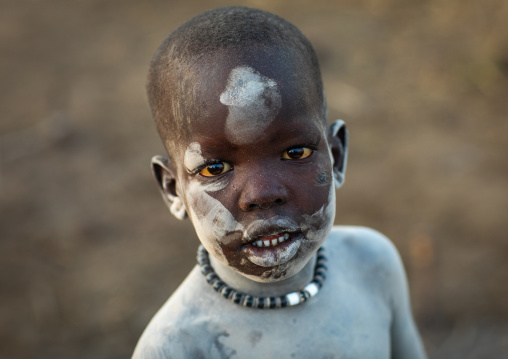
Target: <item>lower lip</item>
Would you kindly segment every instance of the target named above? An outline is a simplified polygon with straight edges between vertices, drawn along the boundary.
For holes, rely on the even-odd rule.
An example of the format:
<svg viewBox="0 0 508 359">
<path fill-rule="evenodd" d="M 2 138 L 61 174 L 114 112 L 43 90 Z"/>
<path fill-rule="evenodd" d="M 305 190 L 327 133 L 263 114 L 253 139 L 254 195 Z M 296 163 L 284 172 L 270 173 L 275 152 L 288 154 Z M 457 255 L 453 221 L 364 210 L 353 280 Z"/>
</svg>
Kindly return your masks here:
<svg viewBox="0 0 508 359">
<path fill-rule="evenodd" d="M 251 245 L 244 246 L 244 250 L 248 260 L 259 266 L 266 267 L 273 267 L 288 262 L 297 253 L 302 241 L 302 234 L 288 240 L 273 247 L 255 247 Z"/>
</svg>

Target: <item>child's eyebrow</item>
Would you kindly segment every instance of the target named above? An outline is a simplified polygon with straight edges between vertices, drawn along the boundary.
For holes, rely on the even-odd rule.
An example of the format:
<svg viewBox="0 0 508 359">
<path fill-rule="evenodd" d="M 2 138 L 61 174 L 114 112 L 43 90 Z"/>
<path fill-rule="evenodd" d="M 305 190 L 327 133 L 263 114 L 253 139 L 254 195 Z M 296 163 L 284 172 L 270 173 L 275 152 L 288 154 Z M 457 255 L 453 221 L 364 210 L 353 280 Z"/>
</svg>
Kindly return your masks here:
<svg viewBox="0 0 508 359">
<path fill-rule="evenodd" d="M 292 128 L 287 131 L 288 139 L 283 141 L 294 145 L 303 145 L 308 144 L 319 145 L 323 137 L 318 129 L 309 128 L 308 126 L 302 126 L 296 125 Z M 272 141 L 277 140 L 281 140 L 278 138 L 273 138 Z M 295 141 L 299 143 L 294 144 Z"/>
</svg>

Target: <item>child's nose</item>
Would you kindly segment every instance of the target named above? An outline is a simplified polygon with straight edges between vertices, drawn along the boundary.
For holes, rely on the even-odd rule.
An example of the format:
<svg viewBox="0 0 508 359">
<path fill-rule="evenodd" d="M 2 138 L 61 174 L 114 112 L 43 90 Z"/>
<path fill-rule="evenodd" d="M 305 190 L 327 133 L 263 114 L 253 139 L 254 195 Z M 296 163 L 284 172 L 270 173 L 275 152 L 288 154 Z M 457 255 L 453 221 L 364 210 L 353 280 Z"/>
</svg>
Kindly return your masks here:
<svg viewBox="0 0 508 359">
<path fill-rule="evenodd" d="M 282 185 L 277 179 L 272 176 L 265 176 L 255 175 L 247 178 L 240 197 L 239 202 L 240 209 L 244 211 L 252 211 L 258 209 L 270 209 L 272 206 L 281 205 L 287 202 L 288 198 L 288 192 L 285 186 Z"/>
</svg>

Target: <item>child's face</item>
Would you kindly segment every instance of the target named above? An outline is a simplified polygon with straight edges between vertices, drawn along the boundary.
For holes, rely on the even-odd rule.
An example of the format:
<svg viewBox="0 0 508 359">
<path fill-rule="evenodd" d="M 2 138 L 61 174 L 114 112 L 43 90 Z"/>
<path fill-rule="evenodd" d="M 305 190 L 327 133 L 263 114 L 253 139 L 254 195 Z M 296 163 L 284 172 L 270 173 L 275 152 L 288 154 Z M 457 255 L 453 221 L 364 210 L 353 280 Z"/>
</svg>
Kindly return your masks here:
<svg viewBox="0 0 508 359">
<path fill-rule="evenodd" d="M 300 271 L 327 237 L 333 223 L 335 212 L 335 196 L 332 169 L 332 159 L 322 105 L 312 89 L 298 79 L 309 76 L 290 60 L 267 59 L 267 54 L 242 59 L 218 56 L 199 61 L 193 68 L 194 97 L 201 100 L 193 107 L 189 134 L 177 144 L 177 153 L 173 153 L 176 191 L 186 208 L 201 242 L 212 256 L 246 277 L 259 282 L 272 282 L 291 277 Z"/>
</svg>

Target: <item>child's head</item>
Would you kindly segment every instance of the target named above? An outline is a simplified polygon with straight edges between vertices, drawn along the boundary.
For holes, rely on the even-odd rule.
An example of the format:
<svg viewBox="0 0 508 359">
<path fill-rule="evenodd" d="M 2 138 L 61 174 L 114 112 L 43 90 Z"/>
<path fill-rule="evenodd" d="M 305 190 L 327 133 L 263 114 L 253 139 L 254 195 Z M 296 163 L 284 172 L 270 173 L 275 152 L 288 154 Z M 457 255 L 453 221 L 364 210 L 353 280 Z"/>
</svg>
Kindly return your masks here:
<svg viewBox="0 0 508 359">
<path fill-rule="evenodd" d="M 175 216 L 182 219 L 188 213 L 202 243 L 212 256 L 244 276 L 259 282 L 272 282 L 291 277 L 302 269 L 326 238 L 332 226 L 335 213 L 335 184 L 342 184 L 345 166 L 346 132 L 341 121 L 327 129 L 326 105 L 317 57 L 308 40 L 292 25 L 277 16 L 254 9 L 234 7 L 213 10 L 195 17 L 171 34 L 162 44 L 152 60 L 147 87 L 152 112 L 170 158 L 154 157 L 152 164 L 164 198 Z"/>
</svg>

